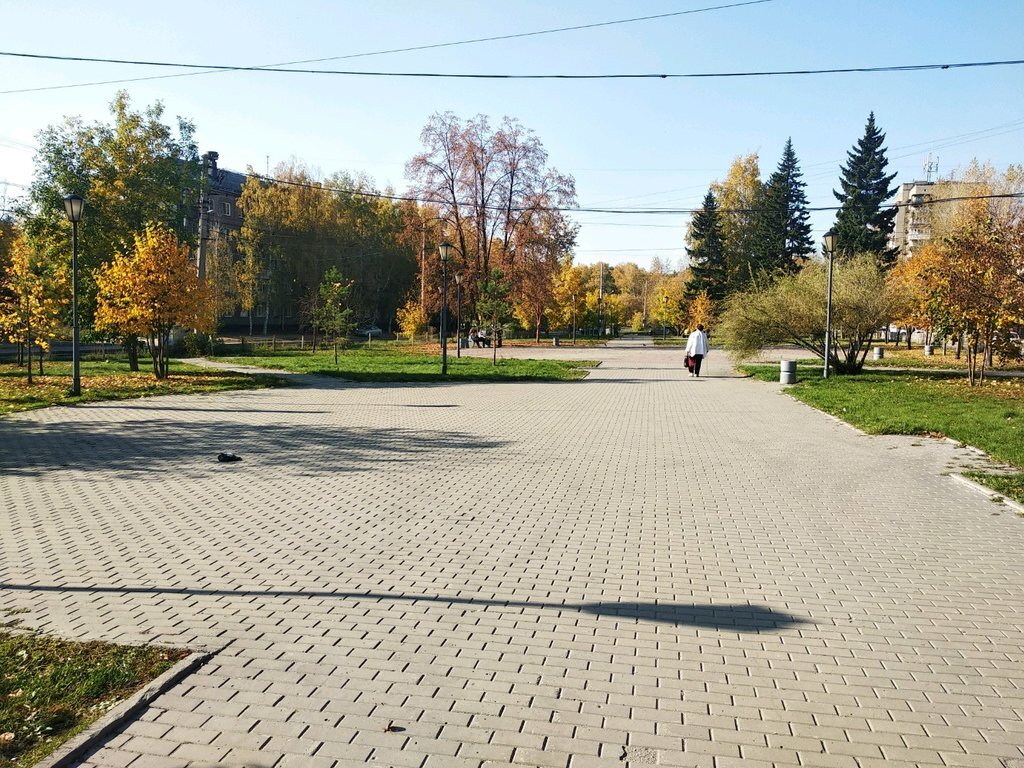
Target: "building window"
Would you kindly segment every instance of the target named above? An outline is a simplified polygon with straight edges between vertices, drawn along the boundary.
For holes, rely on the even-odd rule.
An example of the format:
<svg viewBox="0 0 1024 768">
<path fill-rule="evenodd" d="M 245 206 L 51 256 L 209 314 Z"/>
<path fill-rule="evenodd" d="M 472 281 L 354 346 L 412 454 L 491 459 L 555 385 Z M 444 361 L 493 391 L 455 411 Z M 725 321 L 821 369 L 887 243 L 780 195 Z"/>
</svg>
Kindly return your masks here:
<svg viewBox="0 0 1024 768">
<path fill-rule="evenodd" d="M 228 216 L 232 216 L 232 206 L 230 202 L 222 202 L 222 211 L 223 215 Z"/>
</svg>

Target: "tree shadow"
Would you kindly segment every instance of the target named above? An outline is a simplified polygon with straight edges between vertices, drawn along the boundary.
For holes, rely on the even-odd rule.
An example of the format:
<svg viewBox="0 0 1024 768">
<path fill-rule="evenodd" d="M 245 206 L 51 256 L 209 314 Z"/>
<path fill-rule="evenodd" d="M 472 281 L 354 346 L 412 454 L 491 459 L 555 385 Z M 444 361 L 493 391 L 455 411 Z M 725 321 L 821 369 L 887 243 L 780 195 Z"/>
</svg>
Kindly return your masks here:
<svg viewBox="0 0 1024 768">
<path fill-rule="evenodd" d="M 419 461 L 440 451 L 462 450 L 471 452 L 506 446 L 508 441 L 485 439 L 459 431 L 395 428 L 379 429 L 296 423 L 256 424 L 219 418 L 204 419 L 198 414 L 187 421 L 171 418 L 120 421 L 114 426 L 106 419 L 43 424 L 33 420 L 4 420 L 0 425 L 0 476 L 37 477 L 63 470 L 105 471 L 128 476 L 156 472 L 171 472 L 183 477 L 202 477 L 218 471 L 245 471 L 250 465 L 285 467 L 309 476 L 364 470 L 386 463 Z M 220 452 L 233 452 L 244 459 L 239 464 L 218 464 L 216 457 Z M 209 411 L 224 416 L 231 412 Z"/>
<path fill-rule="evenodd" d="M 567 602 L 536 600 L 508 600 L 394 592 L 307 590 L 202 589 L 198 588 L 34 585 L 28 584 L 0 583 L 0 590 L 70 594 L 156 595 L 167 596 L 230 598 L 305 598 L 388 602 L 435 603 L 453 606 L 459 605 L 482 608 L 518 608 L 576 612 L 618 619 L 750 633 L 779 630 L 812 622 L 766 605 L 736 603 L 714 604 L 638 601 L 603 601 Z"/>
</svg>

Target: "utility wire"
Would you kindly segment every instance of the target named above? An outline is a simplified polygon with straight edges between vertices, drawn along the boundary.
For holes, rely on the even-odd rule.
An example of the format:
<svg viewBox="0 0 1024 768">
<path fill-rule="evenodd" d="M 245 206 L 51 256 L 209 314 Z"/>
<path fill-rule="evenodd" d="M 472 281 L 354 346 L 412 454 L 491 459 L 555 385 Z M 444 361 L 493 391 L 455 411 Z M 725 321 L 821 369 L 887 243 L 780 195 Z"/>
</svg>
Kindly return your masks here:
<svg viewBox="0 0 1024 768">
<path fill-rule="evenodd" d="M 259 66 L 252 69 L 261 69 L 267 67 L 282 67 L 373 56 L 412 52 L 481 43 L 523 38 L 661 19 L 773 2 L 775 0 L 746 0 L 748 1 L 659 14 L 534 31 L 407 47 L 327 57 L 283 62 Z M 7 94 L 83 87 L 195 76 L 250 68 L 215 68 L 202 71 L 143 77 L 90 82 L 0 91 L 0 94 Z"/>
<path fill-rule="evenodd" d="M 126 65 L 197 69 L 217 71 L 273 72 L 278 73 L 386 78 L 509 80 L 624 80 L 665 79 L 706 79 L 865 73 L 909 72 L 1022 65 L 1024 59 L 860 67 L 720 72 L 669 73 L 545 74 L 467 73 L 362 71 L 346 70 L 299 69 L 294 68 L 197 64 L 143 60 L 131 60 L 0 51 L 0 56 L 46 60 L 121 64 Z M 0 93 L 27 92 L 34 89 L 23 89 L 18 91 L 4 91 Z"/>
<path fill-rule="evenodd" d="M 252 173 L 246 174 L 268 184 L 279 184 L 400 202 L 410 202 L 422 204 L 451 205 L 451 201 L 405 195 L 391 195 L 348 188 L 334 187 L 318 183 L 288 180 Z M 513 206 L 510 210 L 517 213 L 535 211 L 567 213 L 596 213 L 626 215 L 683 215 L 696 213 L 703 208 L 610 208 L 575 206 Z M 917 207 L 972 200 L 1005 199 L 1024 198 L 1024 193 L 998 193 L 987 195 L 973 195 L 937 198 L 919 202 L 895 202 L 891 207 Z M 754 207 L 748 208 L 718 209 L 720 213 L 757 213 L 768 209 Z M 838 211 L 842 206 L 806 207 L 807 212 L 819 212 Z M 504 212 L 508 209 L 504 206 L 481 206 L 485 210 Z M 470 206 L 466 201 L 455 201 L 458 206 Z"/>
</svg>

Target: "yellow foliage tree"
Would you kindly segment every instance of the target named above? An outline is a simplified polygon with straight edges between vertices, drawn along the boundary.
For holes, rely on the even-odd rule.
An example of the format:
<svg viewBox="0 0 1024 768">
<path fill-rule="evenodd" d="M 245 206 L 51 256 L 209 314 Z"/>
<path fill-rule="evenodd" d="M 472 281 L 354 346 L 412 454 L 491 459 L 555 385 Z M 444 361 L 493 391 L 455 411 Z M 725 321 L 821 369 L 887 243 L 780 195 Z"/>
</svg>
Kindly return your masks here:
<svg viewBox="0 0 1024 768">
<path fill-rule="evenodd" d="M 404 305 L 397 310 L 397 318 L 400 330 L 412 342 L 418 335 L 426 333 L 428 320 L 426 313 L 415 298 L 410 298 Z"/>
<path fill-rule="evenodd" d="M 136 235 L 134 252 L 128 255 L 119 255 L 99 269 L 95 276 L 98 290 L 96 330 L 111 332 L 124 336 L 144 336 L 149 339 L 155 378 L 162 379 L 168 377 L 170 333 L 176 325 L 212 333 L 216 323 L 216 305 L 208 285 L 200 281 L 195 266 L 189 258 L 189 250 L 172 232 L 157 226 L 150 226 L 140 235 Z"/>
<path fill-rule="evenodd" d="M 589 289 L 588 275 L 585 269 L 566 261 L 553 278 L 553 303 L 548 312 L 549 321 L 553 327 L 570 327 L 572 342 L 575 343 L 577 329 L 584 318 L 584 314 L 587 310 L 587 297 Z M 594 294 L 596 304 L 596 288 Z"/>
<path fill-rule="evenodd" d="M 714 303 L 707 290 L 704 290 L 693 299 L 690 303 L 687 310 L 689 328 L 693 329 L 702 324 L 707 331 L 714 325 L 715 311 Z"/>
<path fill-rule="evenodd" d="M 971 385 L 984 376 L 987 353 L 978 368 L 978 351 L 983 348 L 988 352 L 996 346 L 1002 331 L 1024 320 L 1024 284 L 1020 279 L 1021 264 L 1007 231 L 993 216 L 983 201 L 974 200 L 964 203 L 949 234 L 937 243 L 933 259 L 923 272 L 923 278 L 930 287 L 930 304 L 944 313 L 952 330 L 966 337 L 969 380 Z"/>
<path fill-rule="evenodd" d="M 19 232 L 7 243 L 8 257 L 3 267 L 3 278 L 0 284 L 0 326 L 9 341 L 25 346 L 28 354 L 28 381 L 32 384 L 32 350 L 34 345 L 39 346 L 41 351 L 46 351 L 62 327 L 61 315 L 70 298 L 69 278 L 67 267 L 32 249 L 23 234 Z M 39 354 L 39 374 L 43 376 L 43 360 Z"/>
</svg>

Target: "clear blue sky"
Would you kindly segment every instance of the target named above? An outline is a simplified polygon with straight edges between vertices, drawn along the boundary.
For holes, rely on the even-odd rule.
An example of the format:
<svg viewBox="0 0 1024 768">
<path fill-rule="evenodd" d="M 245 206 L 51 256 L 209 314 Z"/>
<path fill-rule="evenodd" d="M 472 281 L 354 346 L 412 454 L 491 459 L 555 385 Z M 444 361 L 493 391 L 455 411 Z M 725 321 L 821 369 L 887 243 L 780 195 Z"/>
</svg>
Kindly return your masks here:
<svg viewBox="0 0 1024 768">
<path fill-rule="evenodd" d="M 581 206 L 696 207 L 713 179 L 723 177 L 735 155 L 757 151 L 765 178 L 773 169 L 785 139 L 791 136 L 805 174 L 811 206 L 833 205 L 839 166 L 874 109 L 900 182 L 919 178 L 930 151 L 944 173 L 977 157 L 1000 166 L 1023 160 L 1024 108 L 1021 104 L 1024 66 L 961 70 L 742 79 L 623 81 L 505 81 L 423 80 L 261 73 L 225 73 L 58 90 L 0 94 L 0 193 L 16 196 L 29 181 L 35 132 L 71 114 L 102 120 L 117 88 L 128 89 L 137 107 L 162 99 L 169 116 L 184 115 L 196 122 L 200 148 L 219 150 L 223 166 L 241 170 L 295 157 L 326 174 L 339 170 L 370 175 L 379 185 L 405 190 L 404 163 L 420 149 L 419 132 L 431 112 L 450 110 L 463 117 L 511 115 L 539 133 L 553 166 L 575 176 Z M 406 71 L 545 73 L 699 72 L 873 66 L 1024 58 L 1024 3 L 1017 0 L 774 0 L 760 5 L 564 33 L 326 62 L 324 68 Z M 311 0 L 154 4 L 115 0 L 85 3 L 6 0 L 0 27 L 0 50 L 21 52 L 251 65 L 363 53 L 701 8 L 728 0 L 651 0 L 647 2 L 512 0 L 503 4 L 460 0 L 366 2 Z M 577 259 L 584 263 L 682 259 L 686 216 L 577 215 L 581 228 Z M 100 64 L 32 61 L 0 57 L 0 91 L 162 74 L 167 70 Z M 832 213 L 813 217 L 816 239 L 830 225 Z"/>
</svg>

